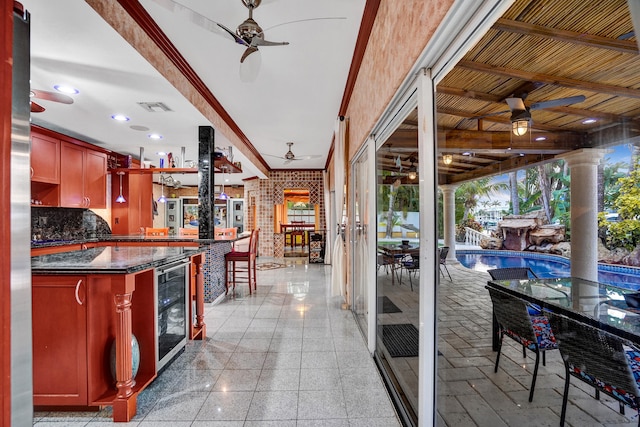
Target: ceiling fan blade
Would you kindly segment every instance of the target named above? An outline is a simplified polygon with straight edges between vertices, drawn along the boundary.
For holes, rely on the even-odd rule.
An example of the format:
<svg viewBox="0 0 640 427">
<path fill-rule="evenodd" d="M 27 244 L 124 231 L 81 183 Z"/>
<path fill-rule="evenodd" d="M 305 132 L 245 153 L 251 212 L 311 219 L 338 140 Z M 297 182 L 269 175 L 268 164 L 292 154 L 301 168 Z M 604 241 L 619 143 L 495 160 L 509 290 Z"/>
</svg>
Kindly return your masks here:
<svg viewBox="0 0 640 427">
<path fill-rule="evenodd" d="M 263 153 L 262 155 L 265 156 L 277 158 L 281 159 L 285 159 L 285 160 L 287 159 L 282 156 L 280 156 L 268 154 Z"/>
<path fill-rule="evenodd" d="M 282 26 L 291 24 L 311 21 L 330 20 L 345 20 L 348 18 L 344 17 L 320 17 L 316 18 L 313 18 L 303 19 L 285 22 L 269 27 L 263 31 L 266 31 Z"/>
<path fill-rule="evenodd" d="M 217 26 L 223 30 L 228 35 L 232 37 L 235 42 L 241 45 L 249 47 L 251 46 L 243 39 L 236 35 L 237 34 L 222 24 L 218 23 L 216 23 Z"/>
<path fill-rule="evenodd" d="M 198 26 L 219 35 L 226 36 L 224 37 L 231 36 L 235 41 L 236 35 L 232 31 L 229 35 L 227 28 L 190 8 L 180 3 L 173 0 L 152 0 L 157 4 L 172 12 L 177 14 L 179 13 L 185 15 L 188 20 Z"/>
<path fill-rule="evenodd" d="M 251 42 L 251 46 L 257 47 L 258 46 L 276 46 L 287 45 L 290 43 L 288 42 L 275 42 L 264 40 L 264 38 L 258 36 L 254 36 Z"/>
<path fill-rule="evenodd" d="M 324 157 L 321 155 L 305 155 L 301 156 L 296 156 L 296 160 L 308 160 L 313 159 L 320 158 Z"/>
<path fill-rule="evenodd" d="M 67 95 L 55 92 L 45 91 L 41 90 L 31 89 L 34 97 L 39 99 L 56 102 L 67 104 L 73 104 L 74 100 L 73 98 Z"/>
<path fill-rule="evenodd" d="M 31 101 L 30 104 L 30 111 L 34 113 L 38 113 L 46 111 L 45 110 L 45 108 L 38 104 L 33 101 Z"/>
<path fill-rule="evenodd" d="M 241 82 L 249 83 L 254 81 L 257 79 L 261 66 L 262 60 L 260 51 L 256 49 L 255 53 L 244 60 L 239 66 L 239 74 Z"/>
<path fill-rule="evenodd" d="M 583 95 L 578 95 L 570 97 L 561 98 L 533 103 L 530 107 L 530 110 L 536 110 L 540 109 L 556 107 L 569 105 L 582 102 L 587 98 Z"/>
<path fill-rule="evenodd" d="M 243 63 L 247 57 L 253 53 L 258 51 L 257 47 L 249 46 L 244 52 L 241 58 L 240 62 Z"/>
<path fill-rule="evenodd" d="M 511 110 L 512 111 L 517 110 L 521 111 L 525 111 L 526 107 L 522 99 L 523 98 L 517 98 L 511 97 L 505 99 Z"/>
</svg>

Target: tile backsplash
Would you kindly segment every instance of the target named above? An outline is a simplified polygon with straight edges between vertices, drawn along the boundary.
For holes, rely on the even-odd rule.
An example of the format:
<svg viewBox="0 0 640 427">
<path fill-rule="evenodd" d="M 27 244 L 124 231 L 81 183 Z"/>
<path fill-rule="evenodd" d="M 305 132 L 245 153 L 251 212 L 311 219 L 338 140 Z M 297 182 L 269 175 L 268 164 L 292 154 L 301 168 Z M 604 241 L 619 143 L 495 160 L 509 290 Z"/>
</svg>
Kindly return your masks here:
<svg viewBox="0 0 640 427">
<path fill-rule="evenodd" d="M 107 221 L 89 209 L 77 208 L 57 208 L 31 207 L 31 231 L 32 241 L 71 240 L 94 238 L 101 235 L 111 234 L 111 230 Z"/>
</svg>

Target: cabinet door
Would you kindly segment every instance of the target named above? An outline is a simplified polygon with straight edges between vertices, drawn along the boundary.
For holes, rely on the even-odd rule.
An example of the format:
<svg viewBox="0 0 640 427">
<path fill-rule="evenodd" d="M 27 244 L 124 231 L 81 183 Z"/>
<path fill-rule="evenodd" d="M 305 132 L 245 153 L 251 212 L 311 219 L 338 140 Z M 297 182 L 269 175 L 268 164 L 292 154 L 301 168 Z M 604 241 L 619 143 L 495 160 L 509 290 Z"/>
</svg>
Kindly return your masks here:
<svg viewBox="0 0 640 427">
<path fill-rule="evenodd" d="M 34 133 L 31 137 L 31 181 L 50 183 L 53 184 L 59 184 L 60 180 L 60 141 L 50 137 Z"/>
<path fill-rule="evenodd" d="M 60 202 L 62 207 L 87 207 L 84 191 L 85 161 L 85 154 L 86 150 L 82 147 L 62 141 L 61 145 L 61 149 L 60 153 L 61 157 L 60 192 Z"/>
<path fill-rule="evenodd" d="M 87 405 L 87 350 L 86 321 L 87 316 L 86 305 L 86 276 L 41 276 L 35 275 L 32 281 L 33 361 L 33 385 L 34 405 Z"/>
<path fill-rule="evenodd" d="M 85 177 L 84 181 L 85 187 L 85 196 L 88 202 L 88 207 L 102 209 L 106 208 L 106 193 L 107 181 L 106 177 L 107 163 L 107 158 L 106 154 L 87 149 L 86 152 L 86 158 Z"/>
</svg>

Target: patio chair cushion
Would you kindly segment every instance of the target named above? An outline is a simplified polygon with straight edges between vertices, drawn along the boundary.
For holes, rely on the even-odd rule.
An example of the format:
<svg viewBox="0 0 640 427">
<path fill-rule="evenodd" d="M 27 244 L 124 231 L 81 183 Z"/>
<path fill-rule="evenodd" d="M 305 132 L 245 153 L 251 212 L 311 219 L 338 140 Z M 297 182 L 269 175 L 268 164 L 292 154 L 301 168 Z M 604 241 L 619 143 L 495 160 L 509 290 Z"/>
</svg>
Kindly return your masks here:
<svg viewBox="0 0 640 427">
<path fill-rule="evenodd" d="M 536 350 L 536 343 L 539 349 L 553 349 L 557 348 L 557 344 L 549 323 L 548 317 L 540 315 L 542 316 L 530 316 L 534 334 L 537 341 L 535 343 L 529 338 L 516 333 L 508 329 L 505 329 L 505 334 L 526 347 L 531 350 Z"/>
</svg>

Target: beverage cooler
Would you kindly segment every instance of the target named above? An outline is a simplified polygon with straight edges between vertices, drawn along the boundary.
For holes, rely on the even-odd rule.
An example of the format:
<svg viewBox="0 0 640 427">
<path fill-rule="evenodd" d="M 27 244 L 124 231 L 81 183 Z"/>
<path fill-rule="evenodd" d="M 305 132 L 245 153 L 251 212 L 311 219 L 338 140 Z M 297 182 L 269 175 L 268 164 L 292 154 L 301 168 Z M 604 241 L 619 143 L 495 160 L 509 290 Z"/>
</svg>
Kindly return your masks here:
<svg viewBox="0 0 640 427">
<path fill-rule="evenodd" d="M 178 235 L 178 228 L 198 228 L 198 201 L 197 197 L 183 197 L 179 198 L 168 198 L 164 204 L 165 208 L 165 227 L 168 227 L 170 235 Z"/>
<path fill-rule="evenodd" d="M 229 199 L 227 200 L 216 200 L 214 206 L 214 226 L 220 228 L 229 228 L 236 227 L 238 233 L 242 233 L 244 230 L 244 199 Z"/>
</svg>

